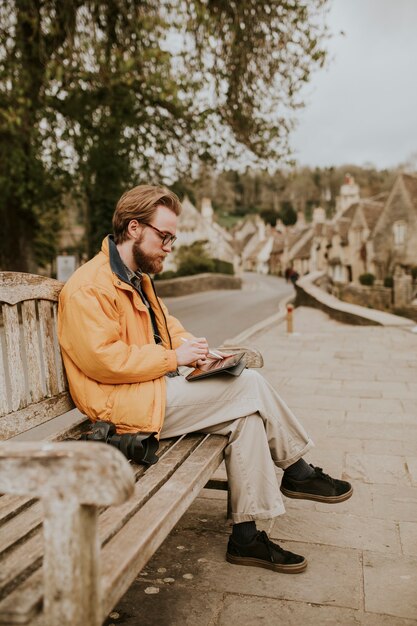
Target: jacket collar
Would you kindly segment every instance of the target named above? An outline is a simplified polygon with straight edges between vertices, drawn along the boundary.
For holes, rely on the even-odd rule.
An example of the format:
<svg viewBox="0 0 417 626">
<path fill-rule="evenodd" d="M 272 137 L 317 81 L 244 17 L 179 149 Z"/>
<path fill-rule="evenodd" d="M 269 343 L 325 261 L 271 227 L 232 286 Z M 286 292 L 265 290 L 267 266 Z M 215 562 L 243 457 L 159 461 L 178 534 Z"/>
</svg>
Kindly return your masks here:
<svg viewBox="0 0 417 626">
<path fill-rule="evenodd" d="M 130 283 L 126 270 L 125 266 L 120 256 L 116 245 L 114 241 L 113 235 L 109 235 L 103 242 L 103 250 L 105 253 L 106 243 L 107 243 L 110 267 L 113 273 L 120 279 L 124 282 L 128 284 Z"/>
</svg>

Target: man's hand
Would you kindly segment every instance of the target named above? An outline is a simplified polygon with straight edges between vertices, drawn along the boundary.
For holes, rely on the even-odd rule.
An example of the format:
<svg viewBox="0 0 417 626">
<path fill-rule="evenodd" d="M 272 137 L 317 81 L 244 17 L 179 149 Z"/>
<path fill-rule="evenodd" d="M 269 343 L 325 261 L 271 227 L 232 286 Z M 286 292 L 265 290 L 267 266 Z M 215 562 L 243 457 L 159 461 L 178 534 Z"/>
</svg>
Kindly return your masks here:
<svg viewBox="0 0 417 626">
<path fill-rule="evenodd" d="M 218 361 L 227 357 L 231 354 L 222 352 L 216 349 L 215 351 L 209 351 L 208 355 L 197 361 L 197 366 L 205 365 Z"/>
<path fill-rule="evenodd" d="M 189 365 L 200 360 L 204 360 L 208 354 L 209 351 L 207 339 L 203 337 L 201 338 L 194 338 L 189 340 L 185 340 L 184 343 L 175 350 L 177 357 L 177 365 Z"/>
</svg>

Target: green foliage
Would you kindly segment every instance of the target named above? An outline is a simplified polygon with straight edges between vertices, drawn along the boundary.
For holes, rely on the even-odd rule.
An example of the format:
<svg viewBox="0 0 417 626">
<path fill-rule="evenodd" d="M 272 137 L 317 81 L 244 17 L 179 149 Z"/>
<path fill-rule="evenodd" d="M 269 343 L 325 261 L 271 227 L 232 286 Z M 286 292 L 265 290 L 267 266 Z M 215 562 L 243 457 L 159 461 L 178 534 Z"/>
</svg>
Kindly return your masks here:
<svg viewBox="0 0 417 626">
<path fill-rule="evenodd" d="M 359 281 L 361 285 L 368 286 L 373 286 L 375 279 L 375 275 L 371 273 L 364 273 L 359 276 Z"/>
<path fill-rule="evenodd" d="M 219 259 L 209 257 L 205 249 L 206 241 L 198 241 L 189 246 L 181 246 L 176 253 L 176 259 L 178 267 L 176 272 L 170 270 L 154 276 L 157 280 L 194 275 L 202 273 L 220 273 L 234 275 L 234 269 L 233 264 Z"/>
<path fill-rule="evenodd" d="M 384 279 L 383 283 L 384 287 L 389 288 L 393 288 L 394 284 L 394 281 L 392 276 L 386 276 Z"/>
<path fill-rule="evenodd" d="M 277 221 L 280 217 L 280 213 L 272 209 L 264 209 L 259 212 L 260 217 L 261 216 L 265 223 L 272 225 L 270 226 L 275 226 Z"/>
<path fill-rule="evenodd" d="M 231 275 L 234 275 L 234 268 L 233 263 L 228 262 L 223 260 L 214 258 L 212 260 L 214 264 L 214 272 L 219 273 Z"/>
<path fill-rule="evenodd" d="M 280 214 L 282 222 L 286 225 L 292 225 L 296 223 L 297 219 L 297 214 L 293 207 L 291 203 L 284 201 L 281 209 Z"/>
<path fill-rule="evenodd" d="M 92 256 L 110 227 L 110 219 L 117 199 L 128 186 L 145 182 L 160 182 L 168 174 L 187 171 L 199 161 L 208 164 L 245 154 L 260 162 L 270 164 L 288 155 L 288 136 L 292 126 L 292 113 L 301 105 L 300 89 L 326 58 L 321 44 L 325 35 L 322 9 L 327 0 L 297 3 L 212 0 L 176 0 L 160 3 L 155 0 L 45 0 L 41 2 L 11 0 L 0 4 L 0 186 L 2 190 L 0 209 L 4 244 L 0 253 L 0 266 L 11 269 L 28 269 L 49 261 L 55 250 L 63 194 L 69 189 L 87 203 L 87 251 Z M 235 189 L 234 175 L 224 193 L 232 210 L 243 210 L 243 203 L 229 193 Z M 180 45 L 178 51 L 171 50 L 169 41 L 175 36 Z M 267 208 L 269 200 L 263 199 L 260 204 L 249 203 L 251 207 Z M 253 196 L 259 193 L 258 180 L 253 181 Z"/>
<path fill-rule="evenodd" d="M 181 246 L 176 253 L 177 269 L 177 276 L 184 276 L 215 271 L 215 265 L 213 260 L 209 258 L 205 250 L 205 241 L 198 241 L 189 246 Z"/>
</svg>

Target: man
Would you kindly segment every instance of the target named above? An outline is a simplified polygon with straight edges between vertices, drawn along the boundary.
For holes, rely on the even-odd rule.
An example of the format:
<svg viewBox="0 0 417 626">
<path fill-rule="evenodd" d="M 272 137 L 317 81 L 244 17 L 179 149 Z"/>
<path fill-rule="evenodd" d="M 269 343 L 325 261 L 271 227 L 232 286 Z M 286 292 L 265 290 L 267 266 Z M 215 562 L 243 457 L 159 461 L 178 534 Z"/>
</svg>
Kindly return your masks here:
<svg viewBox="0 0 417 626">
<path fill-rule="evenodd" d="M 177 196 L 165 188 L 143 185 L 129 191 L 119 200 L 113 218 L 114 237 L 106 236 L 99 254 L 76 271 L 62 290 L 59 308 L 59 338 L 72 396 L 78 408 L 92 419 L 114 422 L 119 433 L 156 432 L 163 438 L 196 431 L 228 435 L 229 441 L 224 454 L 230 489 L 233 526 L 226 553 L 227 560 L 234 564 L 258 566 L 285 573 L 299 573 L 307 567 L 305 557 L 284 550 L 256 528 L 256 520 L 271 518 L 285 512 L 280 490 L 289 497 L 336 503 L 351 497 L 352 487 L 348 482 L 333 479 L 301 458 L 313 445 L 304 429 L 274 389 L 255 370 L 244 370 L 239 377 L 214 377 L 190 383 L 178 372 L 178 367 L 204 363 L 208 357 L 209 347 L 205 338 L 195 338 L 170 314 L 156 295 L 149 273 L 158 273 L 176 238 L 177 221 L 181 206 Z M 280 489 L 277 481 L 276 466 L 285 470 Z"/>
</svg>

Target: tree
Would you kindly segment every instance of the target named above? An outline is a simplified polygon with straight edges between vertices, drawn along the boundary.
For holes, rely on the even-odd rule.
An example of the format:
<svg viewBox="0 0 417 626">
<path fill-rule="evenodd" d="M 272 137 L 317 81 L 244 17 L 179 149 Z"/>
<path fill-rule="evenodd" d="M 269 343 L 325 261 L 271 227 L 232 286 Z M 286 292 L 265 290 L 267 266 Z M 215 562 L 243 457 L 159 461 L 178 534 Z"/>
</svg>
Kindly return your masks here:
<svg viewBox="0 0 417 626">
<path fill-rule="evenodd" d="M 287 201 L 284 201 L 281 208 L 280 215 L 282 221 L 284 225 L 294 225 L 297 221 L 297 214 L 291 203 Z"/>
<path fill-rule="evenodd" d="M 56 208 L 65 183 L 66 177 L 55 134 L 57 119 L 47 102 L 46 88 L 54 79 L 51 71 L 51 60 L 55 58 L 66 37 L 74 31 L 74 11 L 68 10 L 69 1 L 40 3 L 33 0 L 19 0 L 17 3 L 0 3 L 0 123 L 0 217 L 2 225 L 2 243 L 0 249 L 0 268 L 28 271 L 49 258 L 52 250 L 50 243 L 59 226 Z M 49 14 L 48 20 L 44 19 L 43 13 Z"/>
<path fill-rule="evenodd" d="M 53 252 L 54 231 L 59 225 L 59 209 L 64 190 L 69 187 L 86 200 L 88 211 L 88 251 L 91 256 L 108 230 L 115 202 L 126 186 L 143 181 L 159 181 L 174 173 L 189 170 L 197 161 L 224 162 L 245 152 L 258 161 L 275 161 L 288 155 L 287 138 L 293 124 L 289 112 L 299 107 L 299 90 L 314 68 L 321 66 L 325 57 L 321 44 L 324 33 L 322 10 L 327 0 L 259 2 L 255 0 L 191 0 L 185 3 L 180 0 L 14 0 L 0 4 L 2 23 L 0 57 L 3 79 L 0 86 L 2 116 L 0 122 L 1 151 L 0 180 L 6 189 L 0 209 L 4 231 L 0 262 L 3 268 L 24 269 L 34 266 L 37 240 L 42 232 L 43 248 L 38 248 L 38 262 Z M 168 38 L 176 34 L 180 46 L 176 52 L 170 47 Z"/>
</svg>

